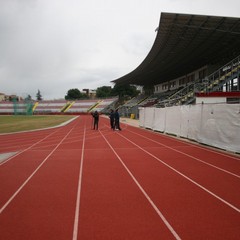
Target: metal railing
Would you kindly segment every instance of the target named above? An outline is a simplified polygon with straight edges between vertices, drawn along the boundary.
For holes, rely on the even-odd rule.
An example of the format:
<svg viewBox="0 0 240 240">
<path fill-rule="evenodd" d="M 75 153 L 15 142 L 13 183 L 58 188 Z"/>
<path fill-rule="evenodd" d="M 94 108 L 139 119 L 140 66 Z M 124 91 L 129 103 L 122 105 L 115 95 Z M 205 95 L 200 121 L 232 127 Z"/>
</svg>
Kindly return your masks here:
<svg viewBox="0 0 240 240">
<path fill-rule="evenodd" d="M 176 105 L 186 105 L 195 102 L 196 98 L 196 94 L 197 92 L 204 93 L 208 93 L 218 91 L 223 91 L 224 85 L 225 85 L 230 81 L 236 78 L 239 78 L 240 74 L 240 56 L 239 56 L 234 59 L 223 66 L 216 71 L 205 78 L 200 80 L 200 79 L 194 82 L 189 84 L 185 87 L 181 89 L 174 94 L 164 100 L 159 102 L 156 106 L 157 107 L 164 107 Z"/>
</svg>

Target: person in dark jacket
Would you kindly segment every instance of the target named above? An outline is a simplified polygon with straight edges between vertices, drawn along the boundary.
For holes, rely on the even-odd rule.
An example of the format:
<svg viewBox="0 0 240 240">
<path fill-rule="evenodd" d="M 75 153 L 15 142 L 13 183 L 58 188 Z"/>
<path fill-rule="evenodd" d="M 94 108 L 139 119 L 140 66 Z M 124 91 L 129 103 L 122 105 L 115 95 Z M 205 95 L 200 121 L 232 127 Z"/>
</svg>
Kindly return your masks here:
<svg viewBox="0 0 240 240">
<path fill-rule="evenodd" d="M 114 112 L 111 108 L 109 117 L 110 119 L 110 126 L 112 130 L 115 130 L 115 119 Z"/>
<path fill-rule="evenodd" d="M 92 114 L 94 120 L 93 127 L 94 131 L 95 129 L 98 130 L 99 117 L 99 113 L 96 111 L 93 113 Z"/>
<path fill-rule="evenodd" d="M 116 109 L 114 114 L 115 124 L 115 129 L 117 130 L 121 130 L 120 125 L 120 116 L 118 110 L 119 109 Z"/>
</svg>

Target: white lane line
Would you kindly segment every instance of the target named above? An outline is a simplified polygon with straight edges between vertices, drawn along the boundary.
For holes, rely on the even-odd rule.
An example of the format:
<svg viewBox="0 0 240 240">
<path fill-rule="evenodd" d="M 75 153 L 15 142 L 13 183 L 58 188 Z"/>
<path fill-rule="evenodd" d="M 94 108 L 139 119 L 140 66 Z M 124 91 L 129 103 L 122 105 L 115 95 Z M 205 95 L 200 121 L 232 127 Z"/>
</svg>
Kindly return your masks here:
<svg viewBox="0 0 240 240">
<path fill-rule="evenodd" d="M 219 196 L 215 194 L 203 186 L 193 180 L 182 173 L 166 163 L 157 157 L 141 147 L 127 138 L 121 134 L 117 134 L 119 135 L 127 140 L 140 149 L 166 166 L 177 173 L 191 182 L 208 193 L 213 196 L 219 200 L 224 203 L 231 208 L 240 213 L 240 209 L 233 205 L 227 201 L 223 199 Z"/>
<path fill-rule="evenodd" d="M 72 131 L 74 127 L 65 135 L 65 136 L 58 144 L 50 153 L 43 161 L 35 170 L 25 181 L 18 189 L 9 199 L 3 206 L 0 210 L 0 215 L 12 201 L 17 195 L 31 179 L 37 172 L 48 159 L 59 146 L 67 137 Z"/>
<path fill-rule="evenodd" d="M 150 197 L 145 191 L 143 188 L 131 172 L 124 163 L 120 157 L 108 141 L 102 133 L 101 130 L 100 132 L 102 136 L 105 140 L 111 149 L 117 157 L 123 166 L 131 177 L 138 187 L 143 194 L 149 202 L 153 208 L 162 220 L 172 234 L 175 238 L 175 239 L 180 240 L 181 238 L 179 236 L 167 220 L 155 204 Z"/>
<path fill-rule="evenodd" d="M 85 142 L 86 134 L 86 126 L 85 124 L 83 138 L 82 148 L 81 161 L 79 175 L 78 185 L 77 194 L 76 204 L 75 213 L 74 223 L 73 232 L 73 240 L 77 240 L 78 234 L 78 227 L 79 219 L 80 201 L 81 194 L 82 178 L 83 165 L 84 155 Z"/>
<path fill-rule="evenodd" d="M 28 150 L 32 148 L 36 145 L 40 143 L 52 135 L 58 131 L 60 131 L 58 130 L 56 131 L 55 131 L 45 137 L 32 145 L 25 149 L 19 152 L 11 157 L 10 157 L 4 161 L 0 163 L 0 166 L 6 163 L 17 156 Z"/>
<path fill-rule="evenodd" d="M 240 178 L 240 176 L 231 172 L 216 166 L 212 164 L 206 162 L 189 154 L 185 153 L 181 151 L 168 146 L 164 144 L 158 142 L 142 135 L 131 131 L 129 129 L 128 131 L 130 132 L 137 135 L 149 140 L 158 144 L 174 151 L 189 157 L 194 159 L 202 163 L 212 167 L 219 170 L 236 177 L 239 178 Z"/>
</svg>

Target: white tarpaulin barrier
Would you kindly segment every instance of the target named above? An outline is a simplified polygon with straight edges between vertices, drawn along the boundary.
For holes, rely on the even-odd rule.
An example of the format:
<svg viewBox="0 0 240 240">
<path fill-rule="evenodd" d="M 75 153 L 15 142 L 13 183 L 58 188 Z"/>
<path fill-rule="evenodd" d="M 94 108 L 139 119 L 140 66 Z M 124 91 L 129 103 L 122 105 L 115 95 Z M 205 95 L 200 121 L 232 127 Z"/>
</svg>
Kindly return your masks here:
<svg viewBox="0 0 240 240">
<path fill-rule="evenodd" d="M 155 117 L 154 121 L 153 130 L 164 132 L 165 132 L 165 128 L 166 124 L 165 125 L 166 117 L 166 108 L 162 108 L 158 109 L 157 108 L 153 108 L 155 112 Z"/>
<path fill-rule="evenodd" d="M 240 153 L 240 104 L 199 104 L 197 105 L 176 106 L 165 108 L 143 108 L 139 109 L 139 118 L 140 126 L 154 130 L 190 139 L 209 145 L 231 151 Z"/>
</svg>

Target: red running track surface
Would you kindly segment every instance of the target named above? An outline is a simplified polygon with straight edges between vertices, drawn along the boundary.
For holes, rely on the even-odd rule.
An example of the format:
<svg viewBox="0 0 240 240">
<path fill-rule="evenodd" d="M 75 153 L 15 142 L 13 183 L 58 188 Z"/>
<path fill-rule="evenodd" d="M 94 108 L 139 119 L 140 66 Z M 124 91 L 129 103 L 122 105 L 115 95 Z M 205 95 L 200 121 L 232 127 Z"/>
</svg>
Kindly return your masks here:
<svg viewBox="0 0 240 240">
<path fill-rule="evenodd" d="M 240 233 L 240 160 L 239 156 L 212 149 L 146 130 L 122 124 L 122 131 L 111 131 L 108 119 L 100 117 L 99 130 L 91 130 L 92 121 L 91 116 L 82 116 L 65 126 L 53 129 L 18 134 L 0 135 L 0 153 L 16 153 L 4 161 L 0 162 L 0 240 L 68 240 L 121 240 L 129 239 L 133 240 L 178 239 L 222 239 L 226 240 L 239 239 Z"/>
</svg>

